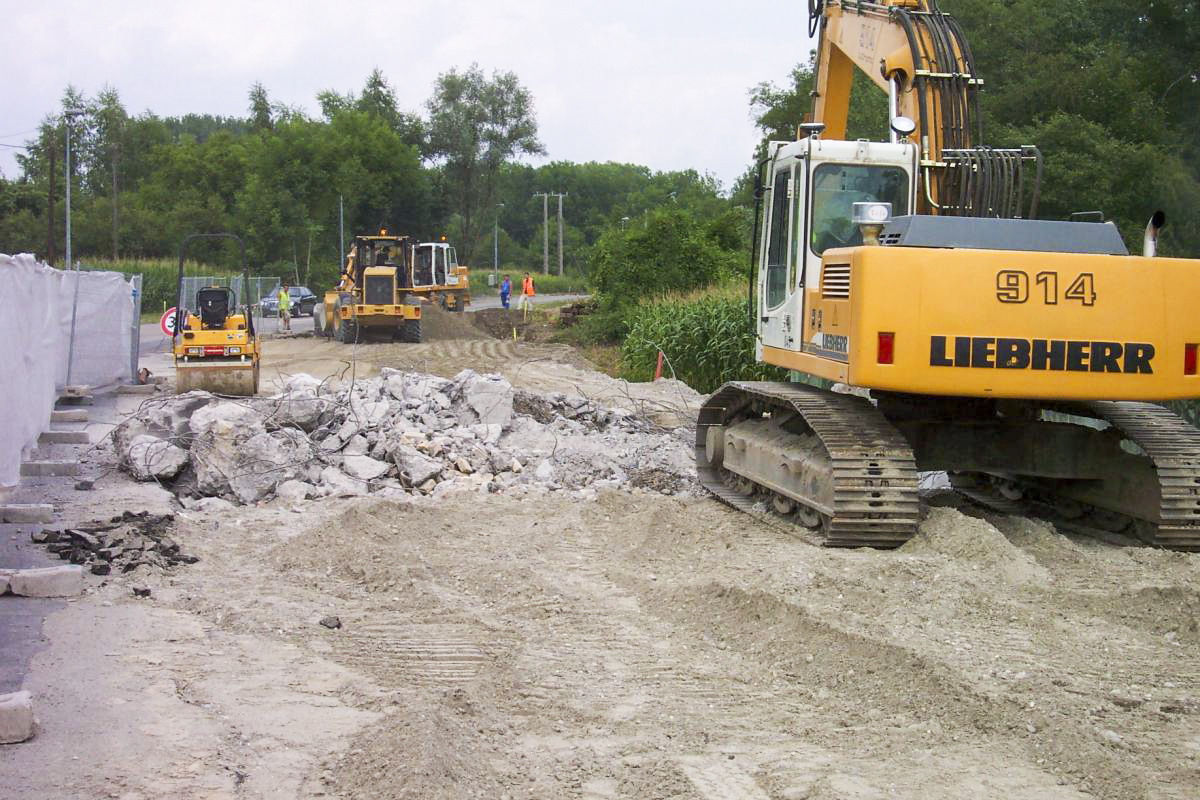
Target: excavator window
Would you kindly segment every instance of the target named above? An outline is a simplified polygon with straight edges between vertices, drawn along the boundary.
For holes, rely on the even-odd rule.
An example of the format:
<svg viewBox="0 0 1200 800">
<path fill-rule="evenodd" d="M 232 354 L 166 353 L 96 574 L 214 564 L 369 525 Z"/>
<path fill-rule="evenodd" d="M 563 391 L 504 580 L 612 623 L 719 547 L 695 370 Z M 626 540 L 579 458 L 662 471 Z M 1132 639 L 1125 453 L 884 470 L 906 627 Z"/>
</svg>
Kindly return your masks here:
<svg viewBox="0 0 1200 800">
<path fill-rule="evenodd" d="M 830 164 L 821 164 L 814 169 L 811 208 L 812 225 L 811 246 L 814 253 L 820 255 L 828 248 L 862 245 L 861 231 L 852 223 L 853 202 L 891 202 L 894 216 L 908 214 L 908 175 L 901 167 Z"/>
<path fill-rule="evenodd" d="M 766 267 L 766 307 L 775 308 L 786 299 L 788 280 L 787 247 L 789 224 L 788 219 L 791 207 L 789 200 L 789 185 L 793 170 L 789 167 L 776 172 L 772 188 Z"/>
</svg>

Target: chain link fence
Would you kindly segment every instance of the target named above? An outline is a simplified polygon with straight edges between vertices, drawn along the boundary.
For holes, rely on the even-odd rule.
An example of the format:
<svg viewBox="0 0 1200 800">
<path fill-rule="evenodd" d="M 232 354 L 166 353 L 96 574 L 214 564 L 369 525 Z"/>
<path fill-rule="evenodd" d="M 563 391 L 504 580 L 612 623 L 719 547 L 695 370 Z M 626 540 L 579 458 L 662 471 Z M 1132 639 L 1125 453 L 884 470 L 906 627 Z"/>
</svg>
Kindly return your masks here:
<svg viewBox="0 0 1200 800">
<path fill-rule="evenodd" d="M 179 302 L 186 311 L 198 313 L 196 302 L 197 293 L 202 288 L 214 286 L 225 286 L 233 290 L 239 304 L 246 303 L 250 306 L 253 316 L 257 321 L 262 318 L 262 299 L 270 294 L 280 283 L 279 277 L 263 276 L 252 276 L 248 282 L 240 275 L 225 275 L 221 276 L 184 276 Z"/>
</svg>

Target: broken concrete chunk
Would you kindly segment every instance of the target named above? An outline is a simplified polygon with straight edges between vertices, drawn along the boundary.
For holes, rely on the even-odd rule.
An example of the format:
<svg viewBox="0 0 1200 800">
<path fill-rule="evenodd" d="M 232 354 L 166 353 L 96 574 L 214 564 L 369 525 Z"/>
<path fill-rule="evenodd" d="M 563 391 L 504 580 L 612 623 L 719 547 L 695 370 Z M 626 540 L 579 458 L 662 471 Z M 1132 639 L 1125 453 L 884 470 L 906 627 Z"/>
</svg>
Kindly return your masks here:
<svg viewBox="0 0 1200 800">
<path fill-rule="evenodd" d="M 0 694 L 0 744 L 11 744 L 25 741 L 33 736 L 35 723 L 32 706 L 32 695 L 27 691 L 19 691 L 14 693 Z"/>
<path fill-rule="evenodd" d="M 513 416 L 514 390 L 508 380 L 498 374 L 480 375 L 469 369 L 459 373 L 452 381 L 451 398 L 460 397 L 462 402 L 457 415 L 459 423 L 464 425 L 481 424 L 498 424 L 503 428 L 509 424 Z"/>
<path fill-rule="evenodd" d="M 9 589 L 14 594 L 27 597 L 64 597 L 80 595 L 83 585 L 81 567 L 74 565 L 34 569 L 18 570 L 9 577 Z"/>
<path fill-rule="evenodd" d="M 415 448 L 405 445 L 398 445 L 391 451 L 391 458 L 396 465 L 404 482 L 410 486 L 419 486 L 441 474 L 443 467 L 442 462 L 424 455 Z"/>
<path fill-rule="evenodd" d="M 237 507 L 231 502 L 223 498 L 217 497 L 206 497 L 194 500 L 184 506 L 190 509 L 208 513 L 233 510 Z"/>
<path fill-rule="evenodd" d="M 321 476 L 321 483 L 328 493 L 333 496 L 348 495 L 364 495 L 368 493 L 368 488 L 362 481 L 353 479 L 335 467 L 330 466 L 323 470 Z"/>
<path fill-rule="evenodd" d="M 312 496 L 315 491 L 315 487 L 305 482 L 293 479 L 284 482 L 277 486 L 275 491 L 277 496 L 291 502 L 303 501 Z"/>
<path fill-rule="evenodd" d="M 170 442 L 148 434 L 142 434 L 133 438 L 123 455 L 123 461 L 134 478 L 141 481 L 169 480 L 175 477 L 188 462 L 189 457 L 187 451 Z"/>
<path fill-rule="evenodd" d="M 329 629 L 338 629 L 342 628 L 342 623 L 339 617 L 330 615 L 323 618 L 319 621 L 319 624 Z"/>
<path fill-rule="evenodd" d="M 366 481 L 372 480 L 383 476 L 392 467 L 388 463 L 376 460 L 364 455 L 351 455 L 344 458 L 343 463 L 343 468 L 345 472 L 353 477 Z"/>
</svg>

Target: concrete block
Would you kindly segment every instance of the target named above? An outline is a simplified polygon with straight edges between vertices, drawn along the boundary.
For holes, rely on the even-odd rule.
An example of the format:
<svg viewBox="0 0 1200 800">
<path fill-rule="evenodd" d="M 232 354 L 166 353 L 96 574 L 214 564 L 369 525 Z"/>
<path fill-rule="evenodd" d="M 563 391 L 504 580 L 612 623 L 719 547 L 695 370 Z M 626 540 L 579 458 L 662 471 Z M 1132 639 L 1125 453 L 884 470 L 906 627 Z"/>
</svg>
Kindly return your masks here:
<svg viewBox="0 0 1200 800">
<path fill-rule="evenodd" d="M 82 385 L 71 385 L 63 388 L 60 393 L 58 403 L 62 405 L 72 406 L 91 405 L 95 402 L 90 387 Z"/>
<path fill-rule="evenodd" d="M 13 594 L 29 597 L 63 597 L 80 595 L 83 587 L 83 571 L 79 565 L 69 565 L 46 568 L 19 570 L 9 576 L 10 588 Z"/>
<path fill-rule="evenodd" d="M 54 515 L 54 507 L 50 504 L 0 504 L 0 522 L 20 524 L 39 523 L 48 523 L 53 521 Z"/>
<path fill-rule="evenodd" d="M 35 720 L 33 714 L 31 694 L 27 691 L 21 691 L 13 693 L 0 694 L 0 744 L 8 744 L 21 742 L 33 737 Z"/>
<path fill-rule="evenodd" d="M 26 477 L 53 477 L 74 476 L 79 474 L 79 463 L 75 461 L 55 460 L 23 462 L 21 466 L 21 476 Z"/>
<path fill-rule="evenodd" d="M 136 395 L 152 395 L 157 391 L 158 387 L 157 383 L 148 383 L 146 384 L 122 384 L 117 387 L 117 394 Z"/>
<path fill-rule="evenodd" d="M 89 415 L 87 409 L 67 409 L 65 410 L 53 410 L 51 416 L 51 422 L 87 422 Z"/>
<path fill-rule="evenodd" d="M 42 432 L 39 437 L 39 445 L 64 444 L 88 444 L 90 441 L 87 431 L 83 430 L 52 430 Z"/>
</svg>

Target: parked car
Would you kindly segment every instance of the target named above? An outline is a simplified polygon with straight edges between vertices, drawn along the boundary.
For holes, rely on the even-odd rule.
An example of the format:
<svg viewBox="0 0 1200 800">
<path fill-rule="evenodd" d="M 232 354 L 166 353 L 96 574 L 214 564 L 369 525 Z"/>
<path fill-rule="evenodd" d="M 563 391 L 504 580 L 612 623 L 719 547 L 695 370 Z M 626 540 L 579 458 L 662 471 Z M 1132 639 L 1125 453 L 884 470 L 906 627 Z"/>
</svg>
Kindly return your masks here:
<svg viewBox="0 0 1200 800">
<path fill-rule="evenodd" d="M 314 307 L 318 300 L 317 296 L 304 286 L 289 286 L 288 291 L 291 302 L 290 307 L 290 313 L 292 317 L 305 316 L 312 316 Z M 263 316 L 278 316 L 278 295 L 281 288 L 277 285 L 264 296 L 260 304 Z"/>
</svg>

